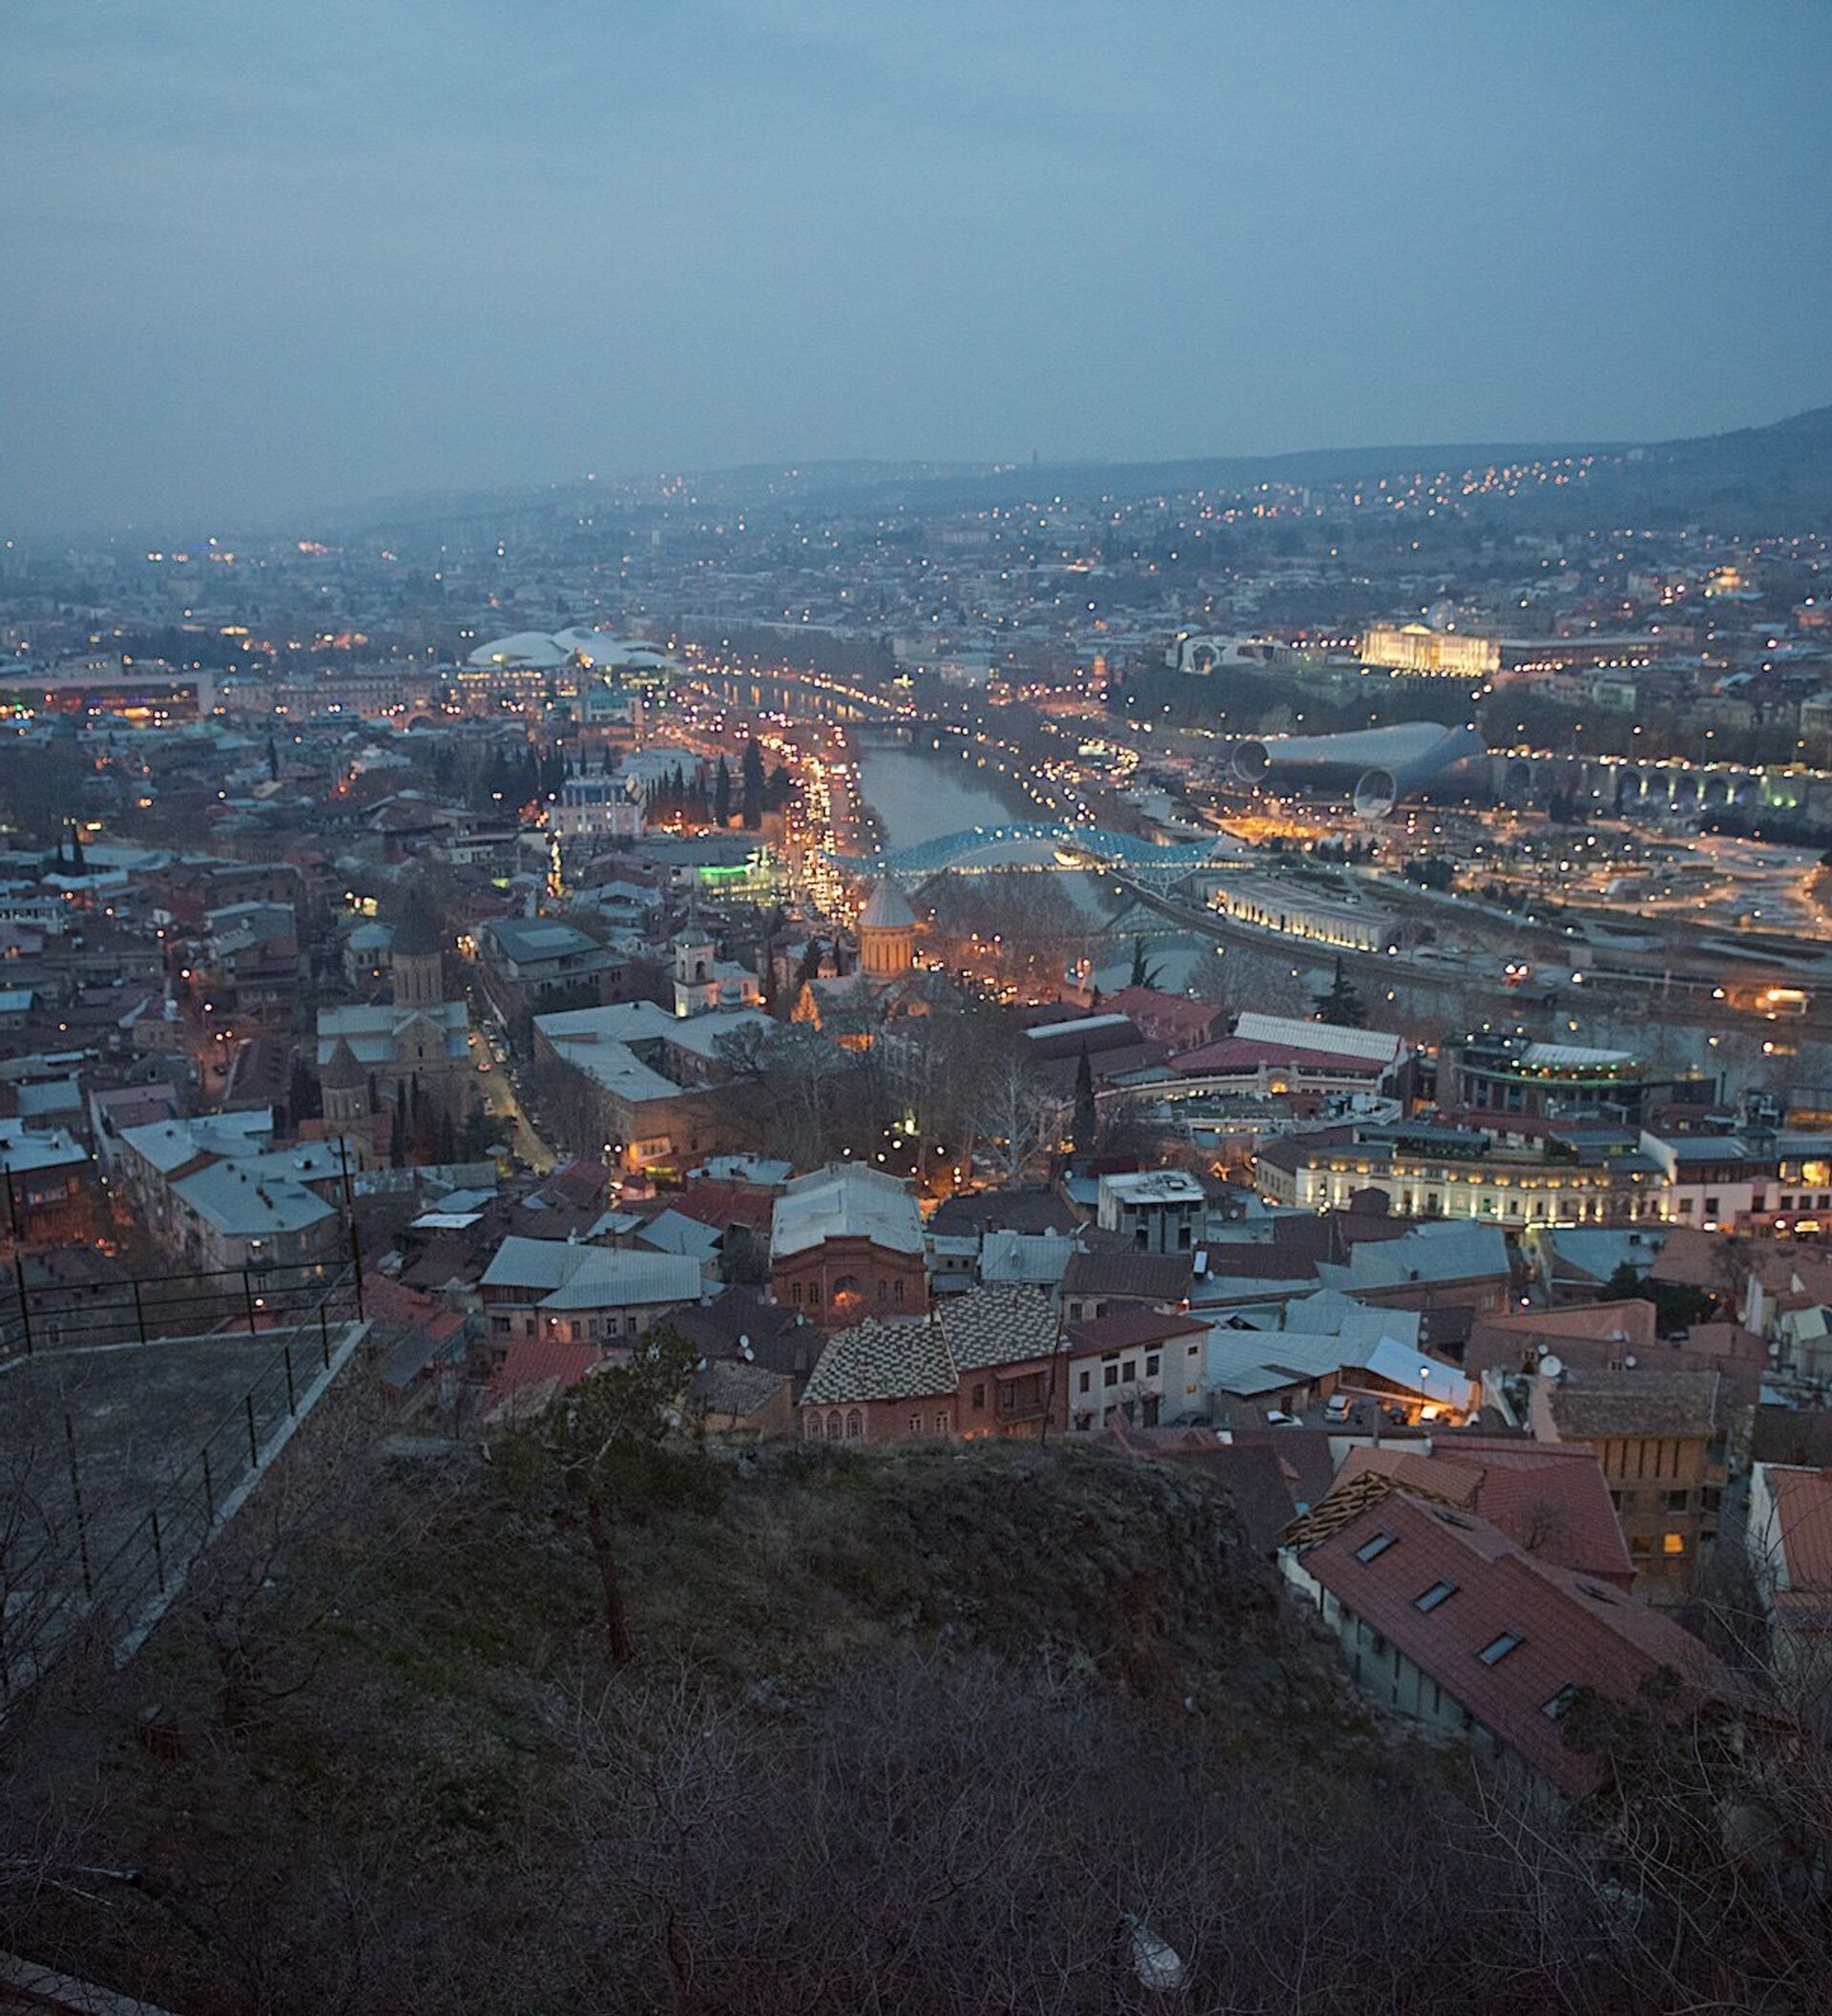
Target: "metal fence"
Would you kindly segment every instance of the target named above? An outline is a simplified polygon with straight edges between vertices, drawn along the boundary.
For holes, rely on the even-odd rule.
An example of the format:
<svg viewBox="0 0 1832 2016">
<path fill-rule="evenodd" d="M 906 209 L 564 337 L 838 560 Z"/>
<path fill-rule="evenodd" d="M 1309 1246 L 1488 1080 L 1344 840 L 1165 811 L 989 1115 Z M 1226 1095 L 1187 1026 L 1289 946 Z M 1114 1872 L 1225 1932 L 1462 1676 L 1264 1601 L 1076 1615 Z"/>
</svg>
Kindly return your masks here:
<svg viewBox="0 0 1832 2016">
<path fill-rule="evenodd" d="M 349 1355 L 363 1309 L 361 1272 L 354 1259 L 340 1269 L 314 1265 L 137 1278 L 100 1294 L 85 1289 L 30 1291 L 3 1327 L 13 1363 L 11 1376 L 26 1383 L 54 1372 L 51 1354 L 101 1345 L 163 1347 L 161 1340 L 236 1338 L 257 1367 L 237 1401 L 173 1455 L 180 1457 L 136 1503 L 101 1502 L 73 1416 L 52 1397 L 37 1405 L 37 1475 L 0 1479 L 0 1712 L 45 1673 L 73 1633 L 87 1624 L 102 1630 L 119 1655 L 135 1648 L 286 1431 Z M 0 1413 L 10 1409 L 11 1378 L 0 1378 Z"/>
<path fill-rule="evenodd" d="M 362 1272 L 352 1250 L 349 1260 L 287 1263 L 239 1269 L 200 1270 L 94 1282 L 27 1284 L 25 1260 L 14 1261 L 12 1293 L 0 1301 L 0 1363 L 19 1355 L 100 1344 L 238 1332 L 251 1336 L 319 1321 L 346 1301 L 347 1313 L 328 1315 L 330 1322 L 362 1318 Z"/>
</svg>

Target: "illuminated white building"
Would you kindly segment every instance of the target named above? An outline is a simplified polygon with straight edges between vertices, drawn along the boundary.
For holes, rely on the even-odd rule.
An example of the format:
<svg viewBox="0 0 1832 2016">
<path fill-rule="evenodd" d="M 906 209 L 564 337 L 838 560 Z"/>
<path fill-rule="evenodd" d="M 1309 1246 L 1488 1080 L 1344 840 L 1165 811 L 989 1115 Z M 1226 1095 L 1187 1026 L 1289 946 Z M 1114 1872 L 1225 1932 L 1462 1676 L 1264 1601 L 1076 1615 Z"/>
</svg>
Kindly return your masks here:
<svg viewBox="0 0 1832 2016">
<path fill-rule="evenodd" d="M 1423 624 L 1374 625 L 1363 636 L 1360 655 L 1363 664 L 1408 675 L 1481 678 L 1493 677 L 1500 670 L 1500 640 L 1472 634 L 1433 630 Z"/>
</svg>

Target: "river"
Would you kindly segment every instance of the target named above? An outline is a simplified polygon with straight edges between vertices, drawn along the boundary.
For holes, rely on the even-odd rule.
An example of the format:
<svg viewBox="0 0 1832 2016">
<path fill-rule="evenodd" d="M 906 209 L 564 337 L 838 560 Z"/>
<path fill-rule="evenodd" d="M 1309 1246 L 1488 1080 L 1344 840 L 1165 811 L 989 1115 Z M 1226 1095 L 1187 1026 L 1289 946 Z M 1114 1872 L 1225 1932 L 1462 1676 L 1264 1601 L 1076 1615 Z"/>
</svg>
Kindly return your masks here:
<svg viewBox="0 0 1832 2016">
<path fill-rule="evenodd" d="M 980 770 L 970 753 L 965 759 L 952 749 L 917 750 L 897 741 L 859 739 L 855 745 L 861 795 L 880 818 L 885 849 L 903 849 L 972 827 L 1039 820 L 1042 816 L 1023 793 L 989 768 Z"/>
</svg>

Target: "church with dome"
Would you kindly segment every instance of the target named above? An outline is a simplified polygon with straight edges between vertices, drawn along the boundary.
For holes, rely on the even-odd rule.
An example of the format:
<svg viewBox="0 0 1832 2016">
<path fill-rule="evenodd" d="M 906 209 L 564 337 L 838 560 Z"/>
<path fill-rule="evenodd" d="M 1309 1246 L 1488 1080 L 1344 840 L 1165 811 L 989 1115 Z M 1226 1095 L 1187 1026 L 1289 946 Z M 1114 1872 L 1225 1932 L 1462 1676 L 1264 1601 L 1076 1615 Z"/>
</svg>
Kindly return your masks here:
<svg viewBox="0 0 1832 2016">
<path fill-rule="evenodd" d="M 928 1014 L 939 991 L 951 990 L 942 975 L 917 968 L 914 956 L 919 922 L 907 899 L 893 879 L 885 876 L 873 887 L 856 922 L 857 964 L 852 972 L 804 981 L 793 1009 L 793 1019 L 813 1025 L 844 1048 L 869 1049 L 880 1027 L 898 1016 Z"/>
<path fill-rule="evenodd" d="M 459 1111 L 461 1094 L 468 1090 L 469 1022 L 466 1003 L 444 1000 L 444 948 L 430 905 L 409 897 L 390 945 L 391 1003 L 323 1008 L 317 1017 L 317 1061 L 327 1128 L 360 1123 L 394 1104 L 403 1089 L 450 1112 Z"/>
</svg>

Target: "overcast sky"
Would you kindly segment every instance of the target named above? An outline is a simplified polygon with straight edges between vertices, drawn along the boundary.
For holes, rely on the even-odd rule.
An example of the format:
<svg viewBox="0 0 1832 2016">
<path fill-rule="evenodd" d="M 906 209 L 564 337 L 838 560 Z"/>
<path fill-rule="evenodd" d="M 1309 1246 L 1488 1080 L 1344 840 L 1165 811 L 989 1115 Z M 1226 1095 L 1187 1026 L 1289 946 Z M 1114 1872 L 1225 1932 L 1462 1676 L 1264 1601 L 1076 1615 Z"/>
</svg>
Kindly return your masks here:
<svg viewBox="0 0 1832 2016">
<path fill-rule="evenodd" d="M 1132 458 L 1379 443 L 1663 436 L 1761 422 L 1832 399 L 1832 4 L 1758 0 L 1493 4 L 1476 0 L 0 0 L 0 531 L 111 520 L 229 527 L 325 503 L 554 477 L 823 457 Z"/>
</svg>

